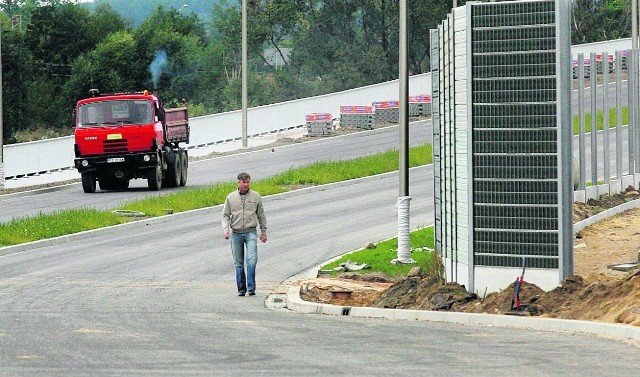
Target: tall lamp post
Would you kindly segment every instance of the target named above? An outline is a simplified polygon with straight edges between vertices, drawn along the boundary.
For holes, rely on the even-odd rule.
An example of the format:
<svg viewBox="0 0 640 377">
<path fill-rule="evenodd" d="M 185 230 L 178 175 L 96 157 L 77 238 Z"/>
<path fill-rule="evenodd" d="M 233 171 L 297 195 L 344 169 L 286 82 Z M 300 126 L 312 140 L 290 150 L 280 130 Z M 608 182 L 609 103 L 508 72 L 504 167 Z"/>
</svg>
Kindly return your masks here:
<svg viewBox="0 0 640 377">
<path fill-rule="evenodd" d="M 242 147 L 247 149 L 248 145 L 247 136 L 248 138 L 247 115 L 248 100 L 247 97 L 247 76 L 248 72 L 247 63 L 247 7 L 246 0 L 242 0 L 242 63 L 241 72 L 242 100 L 241 98 L 242 106 Z"/>
<path fill-rule="evenodd" d="M 631 35 L 632 33 L 632 49 L 637 49 L 638 47 L 638 5 L 637 0 L 632 0 L 631 4 L 632 30 Z"/>
<path fill-rule="evenodd" d="M 399 196 L 397 205 L 398 209 L 398 243 L 397 258 L 391 261 L 395 264 L 410 264 L 415 262 L 410 256 L 410 242 L 409 238 L 410 228 L 410 217 L 409 204 L 410 204 L 408 171 L 409 159 L 408 141 L 409 143 L 408 100 L 408 75 L 407 52 L 407 4 L 406 0 L 400 0 L 399 3 Z"/>
</svg>

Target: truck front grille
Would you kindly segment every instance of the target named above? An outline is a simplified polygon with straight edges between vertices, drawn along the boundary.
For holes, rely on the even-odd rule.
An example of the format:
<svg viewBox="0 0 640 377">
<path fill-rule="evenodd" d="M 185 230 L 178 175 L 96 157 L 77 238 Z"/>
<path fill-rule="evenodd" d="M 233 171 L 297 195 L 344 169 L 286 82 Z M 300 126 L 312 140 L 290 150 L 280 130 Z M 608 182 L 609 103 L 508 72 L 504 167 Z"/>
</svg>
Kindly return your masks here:
<svg viewBox="0 0 640 377">
<path fill-rule="evenodd" d="M 104 153 L 108 154 L 113 153 L 126 153 L 128 150 L 128 143 L 126 139 L 121 139 L 117 140 L 107 140 L 103 141 Z"/>
</svg>

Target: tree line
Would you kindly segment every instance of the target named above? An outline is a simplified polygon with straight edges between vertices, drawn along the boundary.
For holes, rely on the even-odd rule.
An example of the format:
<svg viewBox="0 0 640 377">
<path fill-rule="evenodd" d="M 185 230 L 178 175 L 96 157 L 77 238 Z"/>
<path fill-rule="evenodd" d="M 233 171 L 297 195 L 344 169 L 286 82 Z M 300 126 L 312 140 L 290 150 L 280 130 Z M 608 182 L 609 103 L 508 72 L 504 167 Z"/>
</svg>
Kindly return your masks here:
<svg viewBox="0 0 640 377">
<path fill-rule="evenodd" d="M 125 15 L 134 8 L 125 8 L 121 0 L 117 10 L 104 0 L 88 5 L 67 0 L 4 0 L 0 6 L 3 88 L 4 144 L 24 141 L 28 138 L 70 134 L 72 109 L 78 99 L 86 97 L 92 87 L 104 92 L 124 92 L 148 90 L 156 93 L 169 105 L 188 100 L 192 116 L 240 109 L 241 27 L 240 1 L 222 0 L 212 2 L 207 17 L 200 13 L 183 11 L 183 3 L 155 0 L 147 18 L 135 23 Z M 398 76 L 398 0 L 248 0 L 249 97 L 250 107 L 334 92 L 394 79 Z M 630 0 L 574 0 L 572 43 L 582 43 L 630 36 L 624 22 L 630 23 Z M 451 2 L 439 0 L 410 0 L 408 4 L 408 61 L 410 74 L 429 71 L 429 30 L 436 27 L 450 11 Z M 279 65 L 268 58 L 265 51 L 271 51 L 279 57 Z M 135 8 L 146 1 L 128 2 Z"/>
</svg>

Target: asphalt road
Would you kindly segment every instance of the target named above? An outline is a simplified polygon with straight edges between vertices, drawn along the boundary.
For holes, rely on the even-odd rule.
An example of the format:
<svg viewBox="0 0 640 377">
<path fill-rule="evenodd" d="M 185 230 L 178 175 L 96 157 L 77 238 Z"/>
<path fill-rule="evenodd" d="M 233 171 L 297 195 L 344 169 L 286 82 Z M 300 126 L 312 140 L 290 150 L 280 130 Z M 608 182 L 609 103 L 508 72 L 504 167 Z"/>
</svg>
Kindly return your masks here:
<svg viewBox="0 0 640 377">
<path fill-rule="evenodd" d="M 264 199 L 270 223 L 270 241 L 260 246 L 257 297 L 236 297 L 229 243 L 221 238 L 219 223 L 221 206 L 176 216 L 171 227 L 154 221 L 118 227 L 107 232 L 97 231 L 52 246 L 0 255 L 0 376 L 74 376 L 311 375 L 387 376 L 391 375 L 562 376 L 566 374 L 636 376 L 638 345 L 590 336 L 440 323 L 378 320 L 301 314 L 265 307 L 265 297 L 284 280 L 331 257 L 362 246 L 366 242 L 394 236 L 396 220 L 397 174 L 390 175 L 268 197 Z M 432 218 L 430 171 L 423 167 L 410 171 L 414 199 L 411 203 L 411 226 L 427 225 Z"/>
</svg>

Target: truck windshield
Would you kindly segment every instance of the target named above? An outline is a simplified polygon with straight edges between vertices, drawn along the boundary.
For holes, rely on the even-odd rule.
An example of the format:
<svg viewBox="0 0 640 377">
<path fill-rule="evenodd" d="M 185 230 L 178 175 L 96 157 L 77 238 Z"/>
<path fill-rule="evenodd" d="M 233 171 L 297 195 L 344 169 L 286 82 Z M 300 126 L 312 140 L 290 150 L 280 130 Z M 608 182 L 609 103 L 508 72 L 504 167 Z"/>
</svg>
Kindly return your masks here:
<svg viewBox="0 0 640 377">
<path fill-rule="evenodd" d="M 143 124 L 148 124 L 153 123 L 153 114 L 151 101 L 145 100 L 111 100 L 105 101 L 87 103 L 79 106 L 77 113 L 77 127 L 94 127 L 106 125 Z"/>
</svg>

